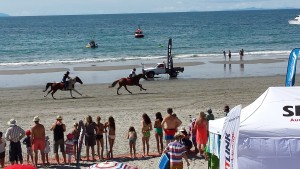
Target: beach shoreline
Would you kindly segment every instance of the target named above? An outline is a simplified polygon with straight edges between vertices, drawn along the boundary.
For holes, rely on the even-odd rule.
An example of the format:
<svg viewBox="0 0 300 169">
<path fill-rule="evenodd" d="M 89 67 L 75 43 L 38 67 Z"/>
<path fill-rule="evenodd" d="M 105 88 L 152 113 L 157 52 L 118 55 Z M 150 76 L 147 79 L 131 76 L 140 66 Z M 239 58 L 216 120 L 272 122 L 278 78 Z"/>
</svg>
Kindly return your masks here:
<svg viewBox="0 0 300 169">
<path fill-rule="evenodd" d="M 231 108 L 240 104 L 244 107 L 251 103 L 265 91 L 270 86 L 283 86 L 285 77 L 283 76 L 268 76 L 264 77 L 227 78 L 213 79 L 183 79 L 148 81 L 140 82 L 147 91 L 139 91 L 139 88 L 134 86 L 127 88 L 134 93 L 130 94 L 123 88 L 120 89 L 121 96 L 116 94 L 116 88 L 108 88 L 109 83 L 104 84 L 78 85 L 76 89 L 84 94 L 81 96 L 74 94 L 77 99 L 71 99 L 69 92 L 58 91 L 55 95 L 57 100 L 52 99 L 50 95 L 44 99 L 42 90 L 43 86 L 19 88 L 0 88 L 1 95 L 0 102 L 2 117 L 0 121 L 0 127 L 3 132 L 8 127 L 6 124 L 9 119 L 14 118 L 18 121 L 18 125 L 22 126 L 25 130 L 30 128 L 33 124 L 31 119 L 37 114 L 46 128 L 46 133 L 52 141 L 53 137 L 49 129 L 57 115 L 62 115 L 63 121 L 67 126 L 67 130 L 66 134 L 71 131 L 72 124 L 82 119 L 89 115 L 91 115 L 95 121 L 96 116 L 101 116 L 103 122 L 107 121 L 108 117 L 112 115 L 116 121 L 116 143 L 114 149 L 116 157 L 122 155 L 118 160 L 143 169 L 146 166 L 155 166 L 152 168 L 157 168 L 159 157 L 151 157 L 134 159 L 123 158 L 123 156 L 129 155 L 129 148 L 126 136 L 129 126 L 135 126 L 138 133 L 137 149 L 137 153 L 141 155 L 141 140 L 140 123 L 142 119 L 142 114 L 146 112 L 154 123 L 155 113 L 159 111 L 165 116 L 167 107 L 171 107 L 177 115 L 183 122 L 182 126 L 187 127 L 191 118 L 196 117 L 200 111 L 206 111 L 210 106 L 216 118 L 223 117 L 223 105 L 228 104 Z M 191 156 L 191 168 L 200 169 L 207 168 L 207 162 L 194 156 Z M 156 146 L 154 132 L 151 132 L 150 143 L 150 154 L 156 154 Z M 84 166 L 92 163 L 83 162 Z M 84 157 L 85 153 L 83 148 L 82 154 Z M 53 156 L 53 152 L 49 155 Z"/>
</svg>

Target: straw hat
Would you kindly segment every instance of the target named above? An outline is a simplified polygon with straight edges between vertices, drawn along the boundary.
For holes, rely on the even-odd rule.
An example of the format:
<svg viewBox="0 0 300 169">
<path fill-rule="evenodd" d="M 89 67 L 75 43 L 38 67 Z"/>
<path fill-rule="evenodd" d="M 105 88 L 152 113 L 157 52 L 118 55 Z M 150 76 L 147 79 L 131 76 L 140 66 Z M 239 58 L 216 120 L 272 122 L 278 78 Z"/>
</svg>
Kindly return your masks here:
<svg viewBox="0 0 300 169">
<path fill-rule="evenodd" d="M 184 136 L 184 135 L 181 134 L 181 132 L 176 132 L 174 136 L 175 141 L 176 140 L 179 140 L 185 137 Z"/>
<path fill-rule="evenodd" d="M 35 116 L 33 119 L 34 122 L 36 122 L 40 121 L 39 116 Z"/>
<path fill-rule="evenodd" d="M 62 116 L 58 115 L 56 119 L 58 120 L 62 120 Z"/>
<path fill-rule="evenodd" d="M 179 131 L 186 131 L 185 127 L 181 127 Z"/>
<path fill-rule="evenodd" d="M 16 125 L 17 121 L 15 119 L 11 119 L 6 123 L 9 125 Z"/>
</svg>

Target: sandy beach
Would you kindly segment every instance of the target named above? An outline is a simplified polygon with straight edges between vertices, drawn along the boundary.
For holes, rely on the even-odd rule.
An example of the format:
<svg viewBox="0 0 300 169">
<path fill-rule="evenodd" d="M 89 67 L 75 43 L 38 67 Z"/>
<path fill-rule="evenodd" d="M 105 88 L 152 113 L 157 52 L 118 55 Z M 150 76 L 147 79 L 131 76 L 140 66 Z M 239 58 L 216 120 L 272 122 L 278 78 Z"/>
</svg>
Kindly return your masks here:
<svg viewBox="0 0 300 169">
<path fill-rule="evenodd" d="M 137 152 L 142 154 L 141 137 L 141 122 L 143 113 L 147 113 L 154 122 L 156 112 L 161 112 L 166 116 L 166 109 L 171 107 L 177 115 L 183 122 L 182 126 L 188 126 L 191 117 L 196 117 L 199 112 L 211 107 L 216 118 L 223 117 L 223 105 L 228 104 L 231 108 L 241 103 L 244 108 L 259 96 L 270 86 L 284 86 L 285 76 L 269 76 L 266 77 L 228 78 L 212 79 L 184 79 L 162 80 L 142 81 L 141 84 L 148 90 L 140 92 L 138 87 L 128 87 L 133 94 L 129 94 L 122 88 L 120 91 L 123 95 L 116 95 L 116 88 L 108 88 L 109 84 L 77 85 L 76 89 L 84 94 L 82 97 L 74 93 L 75 99 L 70 98 L 69 92 L 58 91 L 55 96 L 58 100 L 53 100 L 50 95 L 44 99 L 43 86 L 15 88 L 1 88 L 0 107 L 1 115 L 0 128 L 4 133 L 8 126 L 6 125 L 8 120 L 14 117 L 18 122 L 18 124 L 26 130 L 33 124 L 32 120 L 34 116 L 38 115 L 41 119 L 41 123 L 45 125 L 46 129 L 46 133 L 52 141 L 53 136 L 49 129 L 57 115 L 62 115 L 63 121 L 67 126 L 67 130 L 66 134 L 71 131 L 72 124 L 82 119 L 87 115 L 91 115 L 95 121 L 96 116 L 102 116 L 102 122 L 106 122 L 109 116 L 114 116 L 116 123 L 116 140 L 114 148 L 115 160 L 124 162 L 142 169 L 157 168 L 159 157 L 153 157 L 139 158 L 134 160 L 130 159 L 128 142 L 126 136 L 129 126 L 133 126 L 138 130 Z M 203 169 L 207 168 L 207 162 L 192 155 L 190 157 L 191 164 L 190 169 Z M 156 144 L 154 134 L 152 130 L 150 140 L 150 149 L 151 155 L 157 156 Z M 83 162 L 81 169 L 93 163 Z M 85 156 L 85 150 L 84 148 L 81 155 Z M 53 166 L 53 168 L 62 168 L 64 167 Z M 53 158 L 53 152 L 49 153 Z"/>
</svg>

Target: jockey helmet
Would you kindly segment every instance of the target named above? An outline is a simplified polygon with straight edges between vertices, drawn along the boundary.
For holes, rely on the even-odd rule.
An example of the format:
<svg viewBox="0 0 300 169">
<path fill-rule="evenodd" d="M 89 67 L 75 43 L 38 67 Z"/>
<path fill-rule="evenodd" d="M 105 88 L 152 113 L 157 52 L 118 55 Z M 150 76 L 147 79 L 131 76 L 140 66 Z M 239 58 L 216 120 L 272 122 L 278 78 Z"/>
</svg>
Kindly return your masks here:
<svg viewBox="0 0 300 169">
<path fill-rule="evenodd" d="M 136 71 L 136 68 L 133 68 L 134 71 Z"/>
<path fill-rule="evenodd" d="M 71 73 L 68 71 L 64 74 L 69 75 Z"/>
</svg>

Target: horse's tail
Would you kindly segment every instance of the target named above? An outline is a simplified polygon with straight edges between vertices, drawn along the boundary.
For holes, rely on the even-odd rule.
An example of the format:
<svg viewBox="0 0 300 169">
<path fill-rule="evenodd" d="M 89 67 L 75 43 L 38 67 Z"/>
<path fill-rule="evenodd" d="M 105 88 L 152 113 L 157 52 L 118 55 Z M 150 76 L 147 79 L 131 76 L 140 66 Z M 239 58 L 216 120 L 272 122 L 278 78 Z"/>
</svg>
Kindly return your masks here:
<svg viewBox="0 0 300 169">
<path fill-rule="evenodd" d="M 51 83 L 47 83 L 46 86 L 45 90 L 43 90 L 43 92 L 47 91 L 47 89 L 53 84 Z"/>
<path fill-rule="evenodd" d="M 109 88 L 115 87 L 115 85 L 120 81 L 118 80 L 117 80 L 113 82 L 112 85 L 109 86 Z"/>
</svg>

